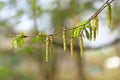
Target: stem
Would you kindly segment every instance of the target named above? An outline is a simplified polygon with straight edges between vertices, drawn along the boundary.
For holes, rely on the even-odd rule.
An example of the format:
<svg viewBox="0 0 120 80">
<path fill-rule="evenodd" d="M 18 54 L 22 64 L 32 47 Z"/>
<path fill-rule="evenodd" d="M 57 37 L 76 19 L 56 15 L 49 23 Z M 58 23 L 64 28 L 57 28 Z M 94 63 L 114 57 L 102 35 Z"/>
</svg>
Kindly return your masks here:
<svg viewBox="0 0 120 80">
<path fill-rule="evenodd" d="M 109 4 L 113 2 L 115 0 L 108 0 L 94 13 L 90 18 L 86 19 L 89 21 L 85 23 L 86 24 L 80 25 L 82 26 L 85 25 L 97 16 L 105 9 L 108 3 L 109 3 Z M 55 35 L 60 34 L 64 31 L 62 30 L 59 31 L 52 34 L 47 35 L 49 36 L 51 36 Z M 34 24 L 35 28 L 37 28 L 37 24 L 36 17 L 34 17 L 33 21 L 34 19 Z M 80 26 L 76 26 L 76 27 L 68 29 L 66 29 L 66 32 L 76 28 L 80 27 Z M 37 11 L 33 12 L 33 15 L 36 16 L 36 12 Z M 33 36 L 25 36 L 25 38 L 30 37 L 35 37 Z M 84 29 L 83 27 L 82 32 Z"/>
</svg>

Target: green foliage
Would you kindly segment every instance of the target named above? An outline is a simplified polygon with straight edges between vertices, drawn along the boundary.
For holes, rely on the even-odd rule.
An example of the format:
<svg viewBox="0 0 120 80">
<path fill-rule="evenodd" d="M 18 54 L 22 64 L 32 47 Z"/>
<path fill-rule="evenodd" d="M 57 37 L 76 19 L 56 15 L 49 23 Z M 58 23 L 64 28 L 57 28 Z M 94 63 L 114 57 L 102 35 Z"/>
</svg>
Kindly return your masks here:
<svg viewBox="0 0 120 80">
<path fill-rule="evenodd" d="M 23 46 L 24 42 L 24 33 L 22 31 L 19 35 L 14 38 L 10 47 L 10 49 L 14 47 L 15 48 L 20 47 L 21 48 Z"/>
<path fill-rule="evenodd" d="M 89 41 L 89 37 L 90 35 L 87 29 L 85 27 L 85 31 L 86 37 Z"/>
<path fill-rule="evenodd" d="M 82 57 L 83 49 L 83 34 L 84 36 L 83 32 L 84 30 L 87 39 L 89 40 L 93 40 L 93 37 L 95 41 L 96 39 L 96 38 L 98 31 L 99 23 L 98 16 L 101 11 L 106 7 L 107 8 L 106 13 L 108 25 L 109 27 L 111 24 L 111 7 L 109 2 L 107 2 L 101 6 L 98 10 L 98 11 L 93 14 L 88 20 L 84 20 L 78 23 L 77 23 L 75 27 L 71 29 L 68 29 L 64 30 L 64 29 L 58 32 L 48 35 L 47 34 L 43 32 L 38 35 L 34 36 L 34 40 L 33 40 L 34 42 L 41 41 L 46 44 L 46 62 L 48 62 L 48 58 L 53 52 L 53 38 L 52 38 L 53 36 L 63 32 L 63 47 L 65 51 L 66 49 L 66 31 L 70 31 L 71 41 L 70 39 L 70 43 L 71 49 L 70 47 L 71 52 L 71 56 L 75 55 L 74 54 L 73 49 L 74 49 L 74 45 L 73 40 L 76 38 L 81 38 L 79 39 L 80 41 L 80 54 Z M 68 17 L 70 17 L 70 15 L 65 15 L 70 11 L 66 12 L 68 10 L 65 10 L 61 8 L 56 8 L 54 9 L 53 10 L 53 14 L 56 13 L 54 14 L 56 15 L 52 15 L 52 17 L 55 21 L 55 22 L 53 21 L 55 24 L 53 25 L 56 26 L 55 23 L 56 24 L 60 26 L 61 26 L 63 21 Z M 36 21 L 37 12 L 39 15 L 41 11 L 41 7 L 36 4 L 37 2 L 37 0 L 28 0 L 29 4 L 30 7 L 32 12 L 32 16 L 34 17 L 34 21 Z M 21 33 L 13 39 L 12 43 L 11 48 L 13 47 L 15 48 L 19 47 L 21 48 L 23 46 L 24 40 L 25 37 L 23 33 Z M 21 11 L 17 13 L 18 17 L 20 15 L 24 12 Z M 71 5 L 75 6 L 77 6 L 73 4 L 74 0 L 71 1 L 73 2 L 70 2 Z M 72 13 L 71 10 L 70 12 Z M 58 24 L 61 23 L 60 25 Z M 29 37 L 28 35 L 27 37 Z M 76 14 L 76 11 L 75 12 Z M 57 19 L 54 19 L 55 18 Z M 57 20 L 58 19 L 60 20 Z"/>
<path fill-rule="evenodd" d="M 33 38 L 33 42 L 42 41 L 44 44 L 46 41 L 46 33 L 43 32 Z"/>
<path fill-rule="evenodd" d="M 71 36 L 75 38 L 79 38 L 78 37 L 83 29 L 87 28 L 91 26 L 90 22 L 87 20 L 85 20 L 80 22 L 75 26 L 77 27 L 71 30 Z"/>
<path fill-rule="evenodd" d="M 10 77 L 11 72 L 7 67 L 1 66 L 0 67 L 0 80 L 5 80 L 9 75 Z"/>
</svg>

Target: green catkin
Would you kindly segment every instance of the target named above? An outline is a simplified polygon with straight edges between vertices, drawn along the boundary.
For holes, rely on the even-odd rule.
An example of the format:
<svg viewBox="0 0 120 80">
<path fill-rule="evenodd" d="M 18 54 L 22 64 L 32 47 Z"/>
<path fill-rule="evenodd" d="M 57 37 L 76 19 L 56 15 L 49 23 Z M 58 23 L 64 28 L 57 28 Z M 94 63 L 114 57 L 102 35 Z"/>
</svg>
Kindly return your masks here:
<svg viewBox="0 0 120 80">
<path fill-rule="evenodd" d="M 67 48 L 66 45 L 66 28 L 63 28 L 63 38 L 62 36 L 63 40 L 63 46 L 65 52 Z"/>
<path fill-rule="evenodd" d="M 96 39 L 97 29 L 95 27 L 94 30 L 94 42 Z"/>
<path fill-rule="evenodd" d="M 46 35 L 46 62 L 48 62 L 49 52 L 49 37 L 50 36 Z"/>
<path fill-rule="evenodd" d="M 98 35 L 99 25 L 99 20 L 97 15 L 96 19 L 96 23 L 95 21 L 96 27 L 96 32 Z"/>
<path fill-rule="evenodd" d="M 80 54 L 81 58 L 83 54 L 83 39 L 81 34 L 80 36 Z"/>
<path fill-rule="evenodd" d="M 112 4 L 108 3 L 106 9 L 106 17 L 108 26 L 110 29 L 111 23 L 111 12 L 112 14 L 111 9 L 111 5 Z"/>
<path fill-rule="evenodd" d="M 98 34 L 99 22 L 98 16 L 96 17 L 91 21 L 93 21 L 91 25 L 92 25 L 93 31 L 94 32 L 95 27 L 96 29 L 97 34 Z"/>
<path fill-rule="evenodd" d="M 52 57 L 53 51 L 53 36 L 50 36 L 49 39 L 50 43 L 49 41 L 49 47 L 50 57 Z"/>
<path fill-rule="evenodd" d="M 71 36 L 70 45 L 70 46 L 71 58 L 73 58 L 74 54 L 74 47 L 73 42 L 74 38 L 72 37 Z"/>
<path fill-rule="evenodd" d="M 93 38 L 94 36 L 94 40 L 96 40 L 96 36 L 98 33 L 99 22 L 98 17 L 96 17 L 91 21 L 92 33 L 91 31 Z"/>
</svg>

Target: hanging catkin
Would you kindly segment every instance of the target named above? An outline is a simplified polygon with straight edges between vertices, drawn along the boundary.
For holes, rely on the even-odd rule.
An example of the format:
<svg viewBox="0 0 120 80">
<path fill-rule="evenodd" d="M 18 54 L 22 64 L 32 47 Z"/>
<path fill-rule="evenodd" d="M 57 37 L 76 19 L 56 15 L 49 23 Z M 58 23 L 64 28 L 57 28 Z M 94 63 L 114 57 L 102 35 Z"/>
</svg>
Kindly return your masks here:
<svg viewBox="0 0 120 80">
<path fill-rule="evenodd" d="M 49 39 L 50 43 L 49 41 L 49 47 L 50 57 L 52 57 L 53 51 L 53 36 L 50 36 Z"/>
<path fill-rule="evenodd" d="M 46 35 L 46 62 L 48 62 L 49 52 L 49 37 L 50 36 Z"/>
<path fill-rule="evenodd" d="M 99 22 L 98 16 L 97 15 L 94 19 L 94 30 L 96 27 L 96 33 L 98 34 Z"/>
<path fill-rule="evenodd" d="M 98 32 L 99 22 L 98 17 L 96 17 L 91 21 L 91 25 L 92 31 L 89 32 L 93 35 L 90 36 L 93 36 L 95 41 L 96 39 L 96 35 Z"/>
<path fill-rule="evenodd" d="M 111 12 L 112 14 L 111 9 L 111 5 L 112 4 L 108 3 L 106 9 L 106 16 L 108 27 L 112 26 L 111 25 Z"/>
<path fill-rule="evenodd" d="M 74 55 L 74 46 L 73 42 L 74 38 L 72 37 L 71 37 L 70 43 L 70 47 L 71 57 L 72 59 Z"/>
<path fill-rule="evenodd" d="M 94 42 L 96 39 L 97 29 L 95 27 L 93 33 L 94 31 L 93 35 L 94 33 Z"/>
<path fill-rule="evenodd" d="M 66 28 L 63 28 L 63 38 L 62 36 L 63 40 L 63 46 L 65 52 L 67 48 L 66 45 Z"/>
<path fill-rule="evenodd" d="M 91 24 L 92 30 L 95 28 L 97 28 L 98 30 L 99 24 L 98 16 L 96 16 L 93 20 L 92 18 Z"/>
<path fill-rule="evenodd" d="M 82 58 L 83 52 L 83 39 L 81 34 L 80 37 L 80 41 L 79 39 L 80 43 L 79 41 L 80 45 L 80 55 Z"/>
</svg>

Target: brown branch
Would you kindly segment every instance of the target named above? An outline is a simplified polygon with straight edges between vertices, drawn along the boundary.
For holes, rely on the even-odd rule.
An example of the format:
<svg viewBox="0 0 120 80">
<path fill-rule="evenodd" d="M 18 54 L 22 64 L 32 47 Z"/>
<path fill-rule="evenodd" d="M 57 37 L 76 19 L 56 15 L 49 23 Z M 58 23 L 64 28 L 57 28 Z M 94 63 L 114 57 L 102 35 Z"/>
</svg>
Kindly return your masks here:
<svg viewBox="0 0 120 80">
<path fill-rule="evenodd" d="M 86 19 L 89 21 L 85 23 L 86 24 L 80 25 L 83 26 L 85 25 L 97 16 L 104 10 L 108 3 L 109 3 L 109 4 L 113 2 L 115 0 L 108 0 L 95 12 L 90 18 Z M 60 30 L 60 31 L 50 34 L 47 36 L 51 36 L 59 34 L 63 32 L 63 30 Z M 80 26 L 76 26 L 76 27 L 68 29 L 65 30 L 68 31 L 69 31 L 76 28 L 80 27 Z M 38 35 L 29 36 L 25 35 L 24 38 L 30 37 L 34 37 Z M 81 32 L 80 34 L 82 34 L 83 28 Z M 15 37 L 17 36 L 13 36 L 11 37 Z M 37 34 L 40 36 L 42 35 Z"/>
</svg>

